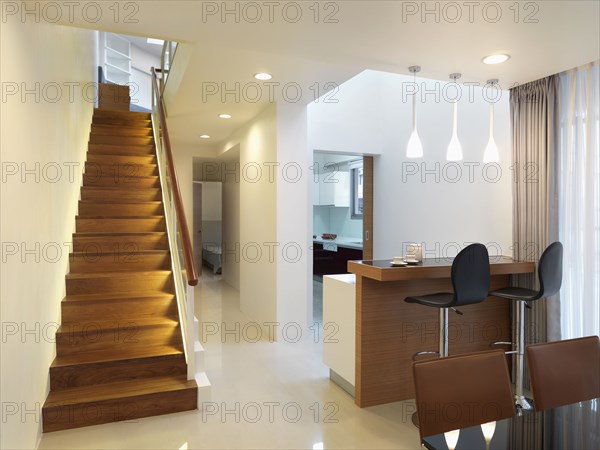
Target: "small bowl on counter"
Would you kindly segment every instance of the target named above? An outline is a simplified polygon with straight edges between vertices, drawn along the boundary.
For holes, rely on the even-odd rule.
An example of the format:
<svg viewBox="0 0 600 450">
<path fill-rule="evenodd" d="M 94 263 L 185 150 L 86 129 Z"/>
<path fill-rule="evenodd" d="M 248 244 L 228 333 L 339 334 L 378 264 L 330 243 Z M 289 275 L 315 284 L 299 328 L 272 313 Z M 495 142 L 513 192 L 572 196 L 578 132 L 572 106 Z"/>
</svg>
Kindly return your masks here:
<svg viewBox="0 0 600 450">
<path fill-rule="evenodd" d="M 337 234 L 325 233 L 326 234 L 322 234 L 321 237 L 324 240 L 334 240 L 337 238 Z"/>
</svg>

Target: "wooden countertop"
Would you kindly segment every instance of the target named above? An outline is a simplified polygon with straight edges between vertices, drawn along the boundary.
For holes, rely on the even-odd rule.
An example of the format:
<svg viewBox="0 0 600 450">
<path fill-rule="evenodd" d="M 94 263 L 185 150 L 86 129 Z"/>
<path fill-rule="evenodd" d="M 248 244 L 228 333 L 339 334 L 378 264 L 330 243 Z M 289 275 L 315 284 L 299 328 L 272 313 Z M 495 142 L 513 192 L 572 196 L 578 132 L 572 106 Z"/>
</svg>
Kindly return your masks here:
<svg viewBox="0 0 600 450">
<path fill-rule="evenodd" d="M 434 258 L 424 259 L 422 263 L 415 265 L 396 267 L 391 266 L 391 258 L 387 260 L 361 261 L 348 261 L 348 271 L 357 275 L 379 281 L 393 281 L 422 279 L 445 278 L 449 278 L 450 276 L 453 258 L 439 257 L 441 258 Z M 506 256 L 492 256 L 490 259 L 490 275 L 505 275 L 523 273 L 531 273 L 535 271 L 535 262 L 518 261 Z"/>
</svg>

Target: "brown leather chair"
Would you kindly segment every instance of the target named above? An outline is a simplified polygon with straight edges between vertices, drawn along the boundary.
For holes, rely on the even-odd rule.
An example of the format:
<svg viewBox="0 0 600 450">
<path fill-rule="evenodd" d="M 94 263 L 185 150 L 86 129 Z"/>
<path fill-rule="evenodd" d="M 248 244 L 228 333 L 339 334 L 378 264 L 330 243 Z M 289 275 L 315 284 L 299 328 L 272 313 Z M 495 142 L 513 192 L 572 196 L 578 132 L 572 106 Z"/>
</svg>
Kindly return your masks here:
<svg viewBox="0 0 600 450">
<path fill-rule="evenodd" d="M 537 411 L 600 397 L 600 340 L 597 335 L 583 338 L 530 345 L 525 348 L 530 375 L 535 407 Z"/>
<path fill-rule="evenodd" d="M 500 350 L 466 354 L 413 363 L 413 372 L 420 434 L 422 438 L 461 428 L 473 426 L 497 420 L 513 417 L 515 413 L 509 373 L 504 352 Z"/>
</svg>

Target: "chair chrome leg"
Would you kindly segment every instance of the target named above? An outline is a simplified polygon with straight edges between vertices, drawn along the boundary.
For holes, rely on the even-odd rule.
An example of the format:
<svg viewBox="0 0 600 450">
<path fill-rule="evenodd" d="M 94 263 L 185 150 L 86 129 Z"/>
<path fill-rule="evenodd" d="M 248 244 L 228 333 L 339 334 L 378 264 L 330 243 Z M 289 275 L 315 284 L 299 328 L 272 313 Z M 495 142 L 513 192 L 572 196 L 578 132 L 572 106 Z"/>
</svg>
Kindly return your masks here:
<svg viewBox="0 0 600 450">
<path fill-rule="evenodd" d="M 516 406 L 523 410 L 529 410 L 533 409 L 532 402 L 524 396 L 523 391 L 524 363 L 525 339 L 525 301 L 517 301 L 516 314 L 516 319 L 517 325 L 516 336 L 514 340 L 516 344 L 516 348 L 515 352 L 516 356 L 515 361 L 515 402 Z"/>
<path fill-rule="evenodd" d="M 439 322 L 441 328 L 439 336 L 439 352 L 440 358 L 448 357 L 448 308 L 440 308 L 439 315 Z"/>
</svg>

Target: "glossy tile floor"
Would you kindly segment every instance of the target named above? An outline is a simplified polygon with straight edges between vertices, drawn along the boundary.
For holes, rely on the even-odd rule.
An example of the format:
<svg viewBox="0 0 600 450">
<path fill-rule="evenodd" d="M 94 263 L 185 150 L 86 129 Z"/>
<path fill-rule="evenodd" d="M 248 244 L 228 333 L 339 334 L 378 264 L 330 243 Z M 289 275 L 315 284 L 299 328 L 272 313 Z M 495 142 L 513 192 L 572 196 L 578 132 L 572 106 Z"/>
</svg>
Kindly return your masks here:
<svg viewBox="0 0 600 450">
<path fill-rule="evenodd" d="M 239 311 L 239 294 L 218 277 L 206 274 L 196 290 L 196 307 L 204 336 L 206 372 L 212 384 L 211 398 L 204 400 L 204 411 L 194 411 L 44 434 L 39 448 L 46 449 L 159 449 L 192 449 L 199 448 L 222 449 L 312 449 L 379 448 L 419 449 L 418 431 L 411 424 L 414 402 L 402 402 L 363 409 L 355 406 L 352 398 L 328 379 L 328 369 L 321 361 L 321 345 L 309 329 L 297 343 L 290 329 L 286 339 L 270 343 L 266 332 L 263 339 L 256 341 L 257 333 L 252 321 Z"/>
</svg>

